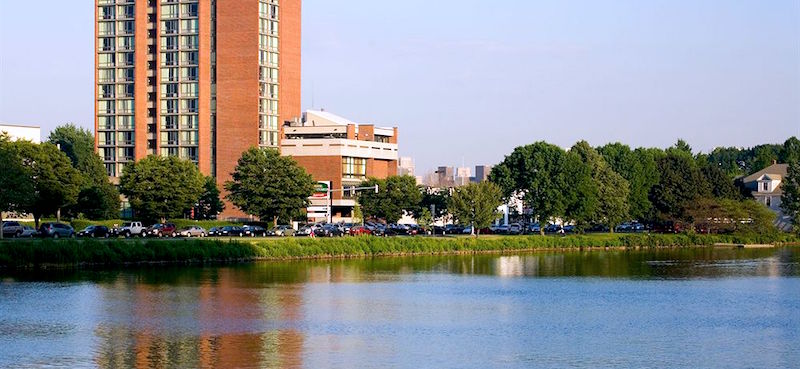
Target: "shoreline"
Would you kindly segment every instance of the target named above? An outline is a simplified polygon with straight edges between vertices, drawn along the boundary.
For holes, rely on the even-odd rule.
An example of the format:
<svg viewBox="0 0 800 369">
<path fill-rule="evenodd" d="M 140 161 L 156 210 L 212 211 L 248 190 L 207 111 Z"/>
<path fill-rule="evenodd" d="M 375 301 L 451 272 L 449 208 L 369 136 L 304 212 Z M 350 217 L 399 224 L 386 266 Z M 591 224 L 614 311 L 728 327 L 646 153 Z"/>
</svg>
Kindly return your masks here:
<svg viewBox="0 0 800 369">
<path fill-rule="evenodd" d="M 0 242 L 0 270 L 48 270 L 139 267 L 144 266 L 178 266 L 217 265 L 283 261 L 332 260 L 427 256 L 472 255 L 500 255 L 514 253 L 557 252 L 594 252 L 664 250 L 695 248 L 728 249 L 756 249 L 800 246 L 800 239 L 792 236 L 769 240 L 765 237 L 753 236 L 681 235 L 604 235 L 577 235 L 564 237 L 514 236 L 476 238 L 452 237 L 384 238 L 369 237 L 318 239 L 201 239 L 83 240 L 29 240 Z"/>
</svg>

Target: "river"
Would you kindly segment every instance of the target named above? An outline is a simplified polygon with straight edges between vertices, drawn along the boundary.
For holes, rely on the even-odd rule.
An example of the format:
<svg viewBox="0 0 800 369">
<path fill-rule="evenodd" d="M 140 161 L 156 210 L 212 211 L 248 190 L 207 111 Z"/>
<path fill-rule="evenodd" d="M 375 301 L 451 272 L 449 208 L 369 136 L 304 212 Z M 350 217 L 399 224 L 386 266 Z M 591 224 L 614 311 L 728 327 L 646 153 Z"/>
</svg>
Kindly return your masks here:
<svg viewBox="0 0 800 369">
<path fill-rule="evenodd" d="M 277 262 L 227 266 L 150 268 L 109 271 L 0 272 L 0 368 L 492 368 L 798 368 L 800 362 L 800 249 L 704 249 L 679 250 L 542 253 Z"/>
</svg>

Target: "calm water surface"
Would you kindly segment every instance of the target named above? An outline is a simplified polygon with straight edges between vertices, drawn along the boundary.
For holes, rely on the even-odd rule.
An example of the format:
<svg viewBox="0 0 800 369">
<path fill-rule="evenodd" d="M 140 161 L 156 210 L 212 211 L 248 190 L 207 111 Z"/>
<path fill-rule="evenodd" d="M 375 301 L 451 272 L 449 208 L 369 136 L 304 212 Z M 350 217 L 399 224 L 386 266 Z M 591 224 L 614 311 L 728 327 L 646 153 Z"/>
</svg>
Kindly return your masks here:
<svg viewBox="0 0 800 369">
<path fill-rule="evenodd" d="M 597 368 L 800 368 L 800 249 L 723 250 L 697 249 L 676 251 L 610 252 L 554 254 L 540 253 L 505 256 L 459 256 L 274 263 L 221 267 L 62 272 L 48 275 L 0 272 L 0 368 L 224 368 L 247 367 L 439 368 L 538 367 Z"/>
</svg>

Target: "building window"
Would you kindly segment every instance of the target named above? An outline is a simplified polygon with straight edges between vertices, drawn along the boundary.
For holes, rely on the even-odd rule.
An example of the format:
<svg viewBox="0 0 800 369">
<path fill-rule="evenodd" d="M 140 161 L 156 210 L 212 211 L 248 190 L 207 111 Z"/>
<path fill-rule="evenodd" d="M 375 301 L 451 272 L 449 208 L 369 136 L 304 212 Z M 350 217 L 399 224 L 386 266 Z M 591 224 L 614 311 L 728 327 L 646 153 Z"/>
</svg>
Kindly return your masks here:
<svg viewBox="0 0 800 369">
<path fill-rule="evenodd" d="M 765 192 L 769 192 L 769 183 L 767 182 L 763 182 L 762 185 L 762 191 Z"/>
<path fill-rule="evenodd" d="M 363 158 L 343 157 L 342 166 L 343 164 L 343 178 L 350 179 L 366 179 L 366 165 L 367 159 Z"/>
<path fill-rule="evenodd" d="M 767 207 L 771 207 L 772 205 L 772 198 L 769 196 L 768 195 L 765 199 L 766 201 L 766 205 Z"/>
</svg>

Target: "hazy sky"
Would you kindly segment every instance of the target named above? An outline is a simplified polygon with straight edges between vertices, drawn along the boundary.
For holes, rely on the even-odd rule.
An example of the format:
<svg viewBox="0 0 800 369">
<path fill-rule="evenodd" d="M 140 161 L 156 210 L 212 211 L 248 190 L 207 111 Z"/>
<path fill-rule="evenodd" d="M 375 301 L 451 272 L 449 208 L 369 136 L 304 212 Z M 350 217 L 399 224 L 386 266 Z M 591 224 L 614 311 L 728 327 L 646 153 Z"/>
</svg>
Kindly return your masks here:
<svg viewBox="0 0 800 369">
<path fill-rule="evenodd" d="M 623 1 L 521 0 L 407 0 L 402 2 L 366 0 L 304 0 L 303 51 L 303 108 L 322 108 L 356 121 L 399 126 L 402 155 L 415 157 L 419 173 L 440 164 L 495 164 L 518 145 L 544 140 L 566 147 L 583 138 L 595 146 L 617 140 L 633 146 L 667 147 L 682 136 L 700 151 L 723 145 L 744 146 L 769 142 L 782 142 L 791 135 L 800 135 L 800 0 L 627 0 Z M 0 0 L 0 122 L 42 125 L 44 135 L 57 124 L 71 121 L 90 128 L 93 123 L 93 0 Z"/>
</svg>

